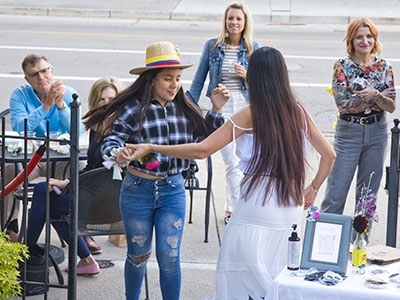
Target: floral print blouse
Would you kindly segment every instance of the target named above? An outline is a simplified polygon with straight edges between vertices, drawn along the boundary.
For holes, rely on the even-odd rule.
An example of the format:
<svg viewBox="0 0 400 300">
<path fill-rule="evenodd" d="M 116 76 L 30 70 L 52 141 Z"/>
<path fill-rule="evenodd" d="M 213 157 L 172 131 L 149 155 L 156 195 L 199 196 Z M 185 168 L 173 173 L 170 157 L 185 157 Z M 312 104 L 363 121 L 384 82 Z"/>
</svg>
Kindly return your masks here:
<svg viewBox="0 0 400 300">
<path fill-rule="evenodd" d="M 332 82 L 332 89 L 335 101 L 339 112 L 344 114 L 367 113 L 371 111 L 382 111 L 380 109 L 373 99 L 365 100 L 355 95 L 353 89 L 355 89 L 354 82 L 364 79 L 368 81 L 372 87 L 381 92 L 386 89 L 394 86 L 394 80 L 392 68 L 389 62 L 381 58 L 375 58 L 375 62 L 372 64 L 367 66 L 359 64 L 349 57 L 337 60 L 334 66 L 334 72 Z"/>
</svg>

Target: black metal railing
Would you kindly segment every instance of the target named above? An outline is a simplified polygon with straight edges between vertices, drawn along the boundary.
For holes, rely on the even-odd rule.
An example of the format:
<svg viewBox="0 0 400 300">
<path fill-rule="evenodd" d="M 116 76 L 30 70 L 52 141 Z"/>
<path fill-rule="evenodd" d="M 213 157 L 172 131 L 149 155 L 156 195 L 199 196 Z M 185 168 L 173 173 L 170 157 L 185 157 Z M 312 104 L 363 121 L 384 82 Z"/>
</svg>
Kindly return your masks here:
<svg viewBox="0 0 400 300">
<path fill-rule="evenodd" d="M 399 174 L 400 170 L 399 151 L 399 138 L 400 132 L 399 123 L 400 123 L 399 119 L 394 119 L 394 126 L 391 130 L 391 143 L 390 162 L 390 166 L 386 168 L 386 183 L 385 187 L 388 191 L 388 208 L 387 219 L 386 242 L 386 246 L 396 247 L 397 225 L 398 211 L 399 189 Z"/>
<path fill-rule="evenodd" d="M 70 231 L 69 260 L 68 265 L 69 269 L 68 278 L 68 285 L 49 283 L 49 279 L 47 275 L 45 282 L 31 282 L 26 280 L 26 260 L 22 269 L 21 280 L 22 287 L 27 284 L 40 285 L 44 285 L 45 289 L 44 295 L 44 299 L 48 299 L 48 287 L 68 289 L 68 300 L 77 300 L 77 280 L 76 269 L 77 259 L 76 255 L 77 251 L 77 243 L 78 233 L 77 229 L 78 213 L 77 205 L 78 201 L 79 150 L 79 132 L 80 116 L 79 111 L 80 103 L 77 95 L 73 93 L 73 100 L 71 104 L 70 154 Z M 5 118 L 9 113 L 9 108 L 0 114 L 2 120 L 1 139 L 1 190 L 5 192 L 5 168 L 6 138 L 16 138 L 23 139 L 24 143 L 24 149 L 28 149 L 28 140 L 33 140 L 44 141 L 48 146 L 50 141 L 49 134 L 49 123 L 47 120 L 47 136 L 34 138 L 27 137 L 27 121 L 25 118 L 25 128 L 23 137 L 17 137 L 6 135 L 5 132 L 6 125 Z M 23 167 L 25 171 L 24 183 L 23 184 L 24 189 L 23 196 L 23 214 L 21 228 L 21 240 L 25 242 L 27 216 L 28 194 L 27 162 L 28 162 L 27 151 L 24 151 L 24 158 Z M 46 204 L 45 249 L 45 265 L 47 271 L 49 267 L 50 230 L 49 193 L 47 189 Z M 5 230 L 5 220 L 4 193 L 2 193 L 0 204 L 1 230 Z M 48 184 L 50 174 L 49 147 L 47 149 L 46 158 L 47 166 L 46 179 Z M 22 299 L 26 298 L 25 291 Z"/>
</svg>

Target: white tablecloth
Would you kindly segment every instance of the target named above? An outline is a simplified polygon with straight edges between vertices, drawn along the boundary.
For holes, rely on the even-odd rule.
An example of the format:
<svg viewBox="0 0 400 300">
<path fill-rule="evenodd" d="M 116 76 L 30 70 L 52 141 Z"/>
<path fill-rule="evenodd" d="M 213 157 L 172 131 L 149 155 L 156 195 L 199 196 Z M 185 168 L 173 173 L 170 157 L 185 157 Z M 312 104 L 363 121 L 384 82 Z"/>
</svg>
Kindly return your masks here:
<svg viewBox="0 0 400 300">
<path fill-rule="evenodd" d="M 364 275 L 351 274 L 351 263 L 349 262 L 349 268 L 347 272 L 348 277 L 342 282 L 334 286 L 327 286 L 322 284 L 317 281 L 305 281 L 303 277 L 292 276 L 290 271 L 286 269 L 282 271 L 274 281 L 272 291 L 268 295 L 266 300 L 358 300 L 389 300 L 400 299 L 400 289 L 390 282 L 386 288 L 376 289 L 368 288 L 363 283 Z M 371 265 L 367 265 L 367 270 L 374 269 L 383 269 L 387 270 L 391 273 L 400 273 L 400 261 L 386 266 Z"/>
</svg>

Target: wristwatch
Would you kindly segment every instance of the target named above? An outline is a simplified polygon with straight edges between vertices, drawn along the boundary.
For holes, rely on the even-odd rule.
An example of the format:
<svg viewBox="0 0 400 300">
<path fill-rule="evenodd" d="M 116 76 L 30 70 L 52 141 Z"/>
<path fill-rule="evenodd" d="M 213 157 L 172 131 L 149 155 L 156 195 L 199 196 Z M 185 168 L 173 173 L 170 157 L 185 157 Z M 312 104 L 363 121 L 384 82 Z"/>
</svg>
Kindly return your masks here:
<svg viewBox="0 0 400 300">
<path fill-rule="evenodd" d="M 385 96 L 383 95 L 376 89 L 375 92 L 375 94 L 373 98 L 375 102 L 379 105 L 383 104 L 383 103 L 385 100 Z"/>
</svg>

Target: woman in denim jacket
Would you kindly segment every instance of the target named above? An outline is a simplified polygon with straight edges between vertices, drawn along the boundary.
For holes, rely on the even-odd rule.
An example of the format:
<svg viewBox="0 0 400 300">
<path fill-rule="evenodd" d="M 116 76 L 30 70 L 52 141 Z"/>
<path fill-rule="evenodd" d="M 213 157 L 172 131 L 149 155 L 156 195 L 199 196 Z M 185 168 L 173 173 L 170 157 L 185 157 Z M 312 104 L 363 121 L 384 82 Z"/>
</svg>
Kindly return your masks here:
<svg viewBox="0 0 400 300">
<path fill-rule="evenodd" d="M 185 93 L 194 103 L 198 103 L 204 84 L 208 72 L 209 74 L 209 84 L 207 90 L 206 96 L 210 97 L 213 90 L 221 83 L 225 85 L 231 93 L 231 97 L 227 104 L 223 107 L 223 117 L 229 117 L 242 108 L 248 105 L 248 95 L 246 79 L 246 73 L 249 57 L 253 51 L 260 47 L 257 42 L 252 41 L 252 24 L 250 12 L 245 4 L 238 2 L 233 2 L 226 8 L 223 20 L 223 24 L 221 33 L 219 37 L 207 41 L 204 47 L 200 60 L 199 66 L 189 90 Z M 233 144 L 231 143 L 224 147 L 221 151 L 226 168 L 226 181 L 227 179 L 225 210 L 225 224 L 229 220 L 230 216 L 239 196 L 239 187 L 242 174 L 236 167 L 238 160 L 233 150 Z"/>
</svg>

